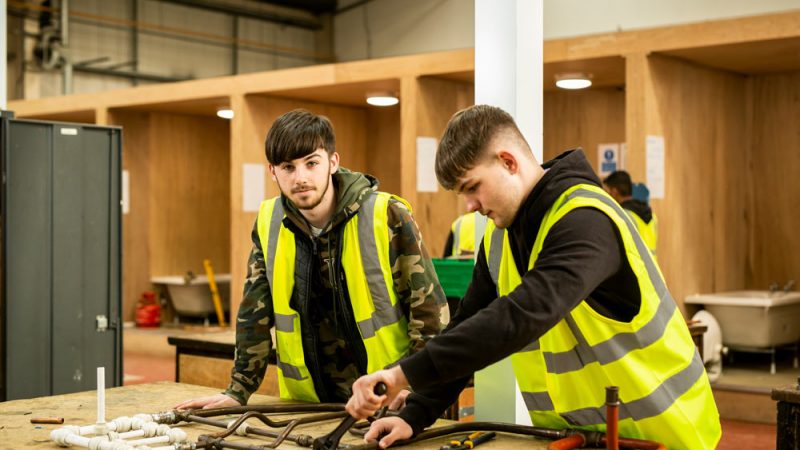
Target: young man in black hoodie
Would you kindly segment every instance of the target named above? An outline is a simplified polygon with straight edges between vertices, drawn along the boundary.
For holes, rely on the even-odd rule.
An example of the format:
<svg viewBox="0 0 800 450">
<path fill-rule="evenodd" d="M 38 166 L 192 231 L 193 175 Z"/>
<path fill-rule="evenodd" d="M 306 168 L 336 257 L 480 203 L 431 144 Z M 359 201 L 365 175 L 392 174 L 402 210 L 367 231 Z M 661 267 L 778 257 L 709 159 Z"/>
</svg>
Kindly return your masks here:
<svg viewBox="0 0 800 450">
<path fill-rule="evenodd" d="M 665 286 L 661 273 L 627 214 L 604 191 L 581 150 L 568 152 L 540 167 L 510 115 L 496 107 L 477 105 L 456 113 L 447 126 L 436 155 L 436 171 L 440 184 L 463 195 L 469 209 L 492 218 L 481 245 L 471 283 L 458 311 L 443 334 L 431 340 L 422 351 L 403 360 L 397 366 L 358 379 L 346 410 L 356 417 L 366 417 L 408 385 L 414 390 L 399 415 L 374 422 L 365 439 L 379 439 L 383 448 L 430 425 L 457 396 L 474 372 L 511 355 L 517 381 L 534 425 L 555 428 L 573 427 L 605 431 L 605 386 L 620 386 L 620 434 L 625 437 L 658 440 L 670 448 L 706 449 L 715 447 L 721 433 L 718 415 L 706 374 L 682 317 Z M 387 395 L 377 396 L 371 391 L 379 380 L 388 385 Z"/>
</svg>

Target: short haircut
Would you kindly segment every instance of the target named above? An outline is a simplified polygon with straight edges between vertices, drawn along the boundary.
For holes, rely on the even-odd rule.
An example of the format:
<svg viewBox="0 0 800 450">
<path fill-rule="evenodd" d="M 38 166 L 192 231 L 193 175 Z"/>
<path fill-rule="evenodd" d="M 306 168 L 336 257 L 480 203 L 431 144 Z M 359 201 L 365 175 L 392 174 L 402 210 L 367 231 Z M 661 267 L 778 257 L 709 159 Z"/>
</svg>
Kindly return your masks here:
<svg viewBox="0 0 800 450">
<path fill-rule="evenodd" d="M 478 165 L 486 155 L 485 150 L 493 138 L 503 131 L 510 131 L 523 142 L 525 141 L 512 116 L 500 108 L 487 105 L 474 105 L 458 112 L 452 116 L 441 139 L 436 153 L 435 170 L 438 181 L 445 189 L 452 190 L 464 173 Z"/>
<path fill-rule="evenodd" d="M 304 109 L 296 109 L 282 115 L 275 120 L 266 137 L 265 148 L 266 157 L 270 164 L 276 165 L 299 158 L 305 157 L 320 148 L 324 148 L 330 157 L 335 151 L 335 137 L 332 124 L 326 116 L 316 115 Z"/>
<path fill-rule="evenodd" d="M 620 170 L 612 173 L 605 178 L 603 182 L 606 186 L 615 188 L 621 196 L 630 196 L 632 193 L 632 184 L 630 175 L 626 171 Z"/>
</svg>

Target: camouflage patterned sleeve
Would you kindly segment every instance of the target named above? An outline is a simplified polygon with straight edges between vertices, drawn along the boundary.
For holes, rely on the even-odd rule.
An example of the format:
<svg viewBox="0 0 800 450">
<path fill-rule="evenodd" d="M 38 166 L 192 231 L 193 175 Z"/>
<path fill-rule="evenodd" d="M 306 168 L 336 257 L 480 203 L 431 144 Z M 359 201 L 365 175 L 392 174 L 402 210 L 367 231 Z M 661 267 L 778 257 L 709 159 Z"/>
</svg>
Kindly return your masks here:
<svg viewBox="0 0 800 450">
<path fill-rule="evenodd" d="M 257 390 L 264 378 L 268 362 L 268 357 L 272 344 L 270 330 L 274 322 L 273 308 L 265 266 L 264 257 L 255 226 L 252 234 L 253 248 L 248 259 L 248 268 L 243 297 L 239 310 L 236 325 L 236 347 L 234 365 L 231 374 L 231 382 L 225 394 L 239 401 L 242 405 L 246 404 L 251 394 Z"/>
<path fill-rule="evenodd" d="M 390 231 L 390 262 L 392 266 L 394 287 L 400 301 L 409 305 L 409 320 L 408 331 L 412 344 L 411 353 L 421 350 L 427 341 L 440 333 L 442 327 L 441 315 L 447 304 L 445 295 L 440 285 L 429 254 L 421 236 L 419 229 L 407 207 L 402 202 L 392 199 L 389 204 L 388 213 L 388 223 Z"/>
</svg>

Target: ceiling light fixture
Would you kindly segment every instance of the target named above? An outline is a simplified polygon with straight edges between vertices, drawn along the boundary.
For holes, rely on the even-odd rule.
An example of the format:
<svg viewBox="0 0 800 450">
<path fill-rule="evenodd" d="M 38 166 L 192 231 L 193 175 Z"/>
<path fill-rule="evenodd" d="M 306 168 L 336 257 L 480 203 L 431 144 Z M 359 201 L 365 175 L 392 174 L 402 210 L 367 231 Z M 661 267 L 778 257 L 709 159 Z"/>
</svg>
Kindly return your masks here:
<svg viewBox="0 0 800 450">
<path fill-rule="evenodd" d="M 225 108 L 221 108 L 216 111 L 216 115 L 221 118 L 231 120 L 234 116 L 234 111 L 231 109 Z"/>
<path fill-rule="evenodd" d="M 571 90 L 587 88 L 592 85 L 592 80 L 591 82 L 592 75 L 587 73 L 562 73 L 562 74 L 555 74 L 556 86 L 563 89 L 571 89 Z"/>
<path fill-rule="evenodd" d="M 375 92 L 371 93 L 368 93 L 366 99 L 367 103 L 374 106 L 378 106 L 382 107 L 395 105 L 399 103 L 399 99 L 395 94 L 388 92 Z"/>
</svg>

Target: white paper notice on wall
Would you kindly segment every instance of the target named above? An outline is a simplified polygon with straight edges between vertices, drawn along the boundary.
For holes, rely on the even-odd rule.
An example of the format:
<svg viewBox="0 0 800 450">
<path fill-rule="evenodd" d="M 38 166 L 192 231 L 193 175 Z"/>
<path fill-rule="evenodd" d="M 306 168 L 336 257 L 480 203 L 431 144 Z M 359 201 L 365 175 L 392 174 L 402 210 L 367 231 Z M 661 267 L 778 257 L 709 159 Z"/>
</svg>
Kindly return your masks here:
<svg viewBox="0 0 800 450">
<path fill-rule="evenodd" d="M 608 143 L 606 144 L 599 144 L 597 149 L 598 153 L 598 174 L 601 179 L 614 172 L 621 169 L 621 162 L 620 145 L 617 143 Z"/>
<path fill-rule="evenodd" d="M 258 212 L 260 208 L 261 203 L 265 198 L 265 176 L 266 170 L 263 164 L 244 163 L 243 166 L 243 212 Z"/>
<path fill-rule="evenodd" d="M 663 199 L 665 192 L 665 151 L 664 136 L 648 135 L 646 138 L 646 166 L 647 186 L 649 190 L 651 199 Z"/>
<path fill-rule="evenodd" d="M 435 155 L 438 142 L 436 138 L 430 137 L 418 136 L 416 141 L 417 147 L 416 162 L 417 160 L 416 183 L 418 192 L 438 192 L 438 185 L 435 173 Z"/>
<path fill-rule="evenodd" d="M 122 214 L 128 214 L 130 211 L 130 200 L 129 177 L 129 170 L 122 170 L 122 180 L 121 178 L 122 185 L 121 202 Z"/>
</svg>

